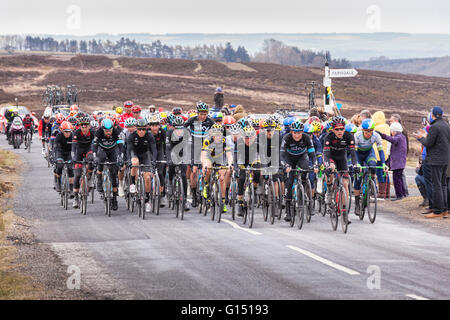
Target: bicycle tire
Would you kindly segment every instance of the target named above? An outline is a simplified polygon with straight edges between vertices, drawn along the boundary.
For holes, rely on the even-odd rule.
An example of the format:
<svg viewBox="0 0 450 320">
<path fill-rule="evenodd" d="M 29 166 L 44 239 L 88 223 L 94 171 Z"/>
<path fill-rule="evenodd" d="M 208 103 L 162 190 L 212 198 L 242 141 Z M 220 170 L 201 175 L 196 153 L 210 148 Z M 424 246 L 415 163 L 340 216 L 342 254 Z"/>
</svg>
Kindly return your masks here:
<svg viewBox="0 0 450 320">
<path fill-rule="evenodd" d="M 347 234 L 348 226 L 348 208 L 347 210 L 348 204 L 347 197 L 347 193 L 346 189 L 342 186 L 341 185 L 339 192 L 339 205 L 338 203 L 341 219 L 341 223 L 342 231 Z"/>
<path fill-rule="evenodd" d="M 174 181 L 174 201 L 175 215 L 178 220 L 178 218 L 180 213 L 180 209 L 179 190 L 179 181 L 177 176 L 175 176 Z"/>
<path fill-rule="evenodd" d="M 289 208 L 291 220 L 289 221 L 291 229 L 293 227 L 295 223 L 297 210 L 298 192 L 298 187 L 296 183 L 293 187 L 292 194 L 292 198 L 290 208 Z"/>
<path fill-rule="evenodd" d="M 370 180 L 368 191 L 369 191 L 367 199 L 367 204 L 368 204 L 367 208 L 369 221 L 373 224 L 375 222 L 377 210 L 377 194 L 375 184 L 373 180 Z M 371 204 L 373 204 L 373 209 L 371 208 Z"/>
<path fill-rule="evenodd" d="M 221 217 L 224 209 L 222 198 L 221 184 L 219 180 L 217 181 L 216 182 L 217 192 L 216 196 L 216 200 L 218 211 L 218 223 L 222 222 L 221 221 Z"/>
<path fill-rule="evenodd" d="M 271 179 L 269 184 L 268 195 L 268 199 L 269 209 L 268 211 L 270 215 L 270 224 L 274 224 L 275 220 L 275 210 L 276 206 L 275 191 L 274 183 L 272 179 Z"/>
<path fill-rule="evenodd" d="M 236 183 L 237 182 L 233 181 L 230 187 L 231 191 L 230 207 L 231 207 L 232 214 L 232 218 L 233 222 L 235 220 L 236 210 Z"/>
<path fill-rule="evenodd" d="M 278 193 L 277 202 L 279 214 L 278 215 L 278 220 L 281 220 L 283 208 L 283 194 L 284 194 L 281 182 L 281 181 L 278 177 L 277 181 L 278 187 Z"/>
<path fill-rule="evenodd" d="M 360 212 L 359 219 L 362 221 L 364 219 L 365 213 L 367 209 L 367 191 L 368 193 L 367 181 L 363 181 L 361 186 L 360 199 Z"/>
<path fill-rule="evenodd" d="M 297 226 L 299 230 L 302 229 L 303 224 L 305 219 L 305 210 L 306 212 L 305 203 L 305 198 L 306 196 L 304 188 L 302 183 L 298 183 L 298 190 L 296 207 L 297 207 L 296 217 Z"/>
<path fill-rule="evenodd" d="M 337 203 L 336 199 L 337 193 L 336 191 L 333 191 L 333 198 L 332 198 L 335 203 L 334 208 L 328 208 L 329 210 L 331 223 L 333 231 L 335 231 L 337 230 L 338 222 L 338 218 L 337 207 Z"/>
<path fill-rule="evenodd" d="M 249 187 L 250 189 L 249 185 L 244 191 L 244 209 L 243 224 L 245 224 L 247 223 L 248 215 L 248 210 L 250 198 L 249 192 L 250 194 Z"/>
<path fill-rule="evenodd" d="M 106 172 L 103 172 L 104 177 L 103 178 L 103 183 L 104 183 L 103 187 L 105 199 L 104 203 L 105 207 L 105 216 L 106 214 L 109 218 L 111 215 L 111 187 L 110 183 L 109 170 L 106 170 Z"/>
<path fill-rule="evenodd" d="M 65 171 L 64 176 L 64 209 L 67 210 L 68 210 L 69 196 L 69 184 L 67 175 L 67 171 Z"/>
<path fill-rule="evenodd" d="M 185 211 L 184 208 L 185 202 L 188 200 L 185 198 L 184 191 L 184 187 L 182 178 L 179 175 L 179 188 L 181 203 L 181 215 L 180 219 L 183 220 L 184 220 L 184 215 Z"/>
<path fill-rule="evenodd" d="M 81 182 L 81 211 L 83 215 L 86 215 L 87 211 L 88 192 L 87 178 L 85 174 L 83 174 Z"/>
<path fill-rule="evenodd" d="M 253 185 L 253 183 L 250 187 L 250 195 L 249 208 L 249 212 L 250 216 L 249 217 L 249 228 L 251 229 L 253 226 L 254 219 L 255 201 L 255 189 Z"/>
<path fill-rule="evenodd" d="M 145 183 L 143 175 L 141 173 L 140 180 L 140 195 L 139 193 L 141 211 L 142 215 L 142 219 L 145 220 L 145 214 L 146 212 L 145 207 L 146 205 L 145 200 L 146 196 L 145 191 Z"/>
<path fill-rule="evenodd" d="M 309 179 L 309 177 L 308 176 L 305 184 L 306 188 L 304 186 L 304 196 L 305 194 L 304 201 L 305 210 L 306 216 L 305 214 L 307 223 L 310 223 L 313 211 L 312 191 L 312 188 L 311 183 Z"/>
<path fill-rule="evenodd" d="M 214 181 L 214 183 L 212 183 L 210 189 L 210 193 L 208 193 L 208 195 L 211 199 L 211 207 L 210 205 L 211 211 L 211 220 L 214 221 L 216 213 L 216 210 L 218 210 L 218 206 L 217 199 L 216 194 L 217 196 L 217 185 Z"/>
<path fill-rule="evenodd" d="M 262 199 L 262 201 L 260 201 L 262 206 L 262 212 L 264 221 L 267 222 L 269 213 L 269 208 L 268 201 L 267 196 L 268 198 L 268 194 L 263 194 L 265 195 L 261 197 Z M 263 183 L 264 187 L 264 192 L 265 190 L 267 181 Z"/>
</svg>

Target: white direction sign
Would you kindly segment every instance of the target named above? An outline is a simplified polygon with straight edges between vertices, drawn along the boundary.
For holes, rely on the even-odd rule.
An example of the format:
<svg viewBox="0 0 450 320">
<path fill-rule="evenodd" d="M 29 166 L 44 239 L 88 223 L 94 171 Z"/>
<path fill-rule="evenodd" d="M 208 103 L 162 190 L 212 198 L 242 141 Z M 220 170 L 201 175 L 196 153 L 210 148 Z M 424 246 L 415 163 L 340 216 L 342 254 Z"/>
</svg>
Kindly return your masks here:
<svg viewBox="0 0 450 320">
<path fill-rule="evenodd" d="M 355 77 L 358 73 L 358 71 L 354 69 L 329 69 L 329 77 L 333 78 L 346 77 Z"/>
</svg>

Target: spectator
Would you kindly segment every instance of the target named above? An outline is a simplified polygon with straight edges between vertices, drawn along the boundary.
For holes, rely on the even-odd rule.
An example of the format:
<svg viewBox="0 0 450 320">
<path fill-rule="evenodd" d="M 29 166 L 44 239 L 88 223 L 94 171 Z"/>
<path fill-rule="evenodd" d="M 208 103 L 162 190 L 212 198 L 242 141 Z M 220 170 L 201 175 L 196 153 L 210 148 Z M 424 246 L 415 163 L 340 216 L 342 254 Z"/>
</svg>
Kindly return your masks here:
<svg viewBox="0 0 450 320">
<path fill-rule="evenodd" d="M 392 114 L 390 120 L 389 119 L 389 124 L 391 124 L 397 122 L 401 124 L 402 124 L 401 120 L 401 116 L 398 114 Z M 403 130 L 403 134 L 406 138 L 407 146 L 407 154 L 409 154 L 409 139 L 407 130 L 404 127 Z M 409 196 L 409 193 L 406 180 L 406 176 L 404 172 L 402 177 L 403 181 L 405 187 L 406 195 Z M 388 148 L 388 152 L 389 154 L 390 145 L 389 143 Z"/>
<path fill-rule="evenodd" d="M 364 110 L 360 112 L 361 120 L 362 121 L 364 121 L 366 119 L 371 119 L 371 114 L 369 110 Z"/>
<path fill-rule="evenodd" d="M 432 181 L 431 166 L 427 160 L 427 148 L 423 146 L 422 153 L 422 163 L 421 167 L 425 183 L 425 187 L 428 201 L 428 208 L 429 209 L 424 212 L 421 213 L 423 214 L 429 214 L 433 212 L 432 199 L 432 191 L 433 193 Z M 429 126 L 430 128 L 429 122 L 424 129 L 424 130 L 429 131 Z M 431 119 L 428 121 L 431 122 Z"/>
<path fill-rule="evenodd" d="M 450 165 L 448 165 L 447 168 L 447 212 L 450 211 Z"/>
<path fill-rule="evenodd" d="M 429 205 L 428 200 L 428 196 L 427 194 L 425 180 L 423 174 L 422 165 L 422 161 L 420 158 L 416 166 L 416 172 L 417 174 L 415 178 L 415 181 L 419 191 L 423 199 L 423 202 L 418 206 L 422 207 L 426 207 Z"/>
<path fill-rule="evenodd" d="M 233 116 L 236 120 L 237 121 L 248 116 L 248 115 L 245 110 L 243 106 L 242 105 L 238 105 L 236 108 L 236 110 Z"/>
<path fill-rule="evenodd" d="M 351 120 L 350 120 L 352 124 L 353 124 L 357 127 L 360 127 L 362 122 L 361 116 L 360 114 L 356 114 L 352 116 Z"/>
<path fill-rule="evenodd" d="M 373 114 L 372 118 L 375 124 L 375 131 L 380 132 L 386 135 L 390 135 L 390 127 L 386 124 L 386 120 L 384 112 L 378 111 Z M 390 196 L 390 191 L 387 187 L 388 182 L 386 180 L 383 169 L 376 169 L 376 173 L 378 182 L 378 193 L 377 197 L 381 198 L 385 198 Z M 379 156 L 378 149 L 376 148 L 376 144 L 374 144 L 374 149 L 377 160 L 377 166 L 381 166 L 383 165 Z M 387 141 L 383 139 L 382 143 L 383 149 L 386 159 L 387 159 L 389 155 L 387 152 Z"/>
<path fill-rule="evenodd" d="M 214 95 L 214 100 L 215 106 L 219 111 L 224 105 L 224 99 L 223 92 L 222 88 L 218 87 Z"/>
<path fill-rule="evenodd" d="M 447 217 L 448 213 L 447 190 L 447 170 L 450 158 L 449 154 L 450 144 L 450 127 L 447 121 L 443 120 L 443 110 L 438 106 L 432 108 L 431 113 L 432 119 L 428 135 L 423 129 L 414 135 L 427 149 L 427 159 L 431 166 L 432 175 L 433 195 L 432 204 L 433 202 L 433 213 L 425 215 L 425 218 Z"/>
<path fill-rule="evenodd" d="M 393 201 L 400 200 L 407 196 L 406 195 L 404 184 L 402 177 L 404 169 L 406 165 L 406 158 L 407 154 L 406 149 L 406 137 L 402 134 L 403 128 L 400 123 L 394 123 L 390 125 L 390 129 L 392 136 L 389 136 L 383 133 L 379 132 L 382 138 L 388 141 L 392 144 L 390 152 L 390 168 L 393 172 L 393 179 L 396 197 Z"/>
</svg>

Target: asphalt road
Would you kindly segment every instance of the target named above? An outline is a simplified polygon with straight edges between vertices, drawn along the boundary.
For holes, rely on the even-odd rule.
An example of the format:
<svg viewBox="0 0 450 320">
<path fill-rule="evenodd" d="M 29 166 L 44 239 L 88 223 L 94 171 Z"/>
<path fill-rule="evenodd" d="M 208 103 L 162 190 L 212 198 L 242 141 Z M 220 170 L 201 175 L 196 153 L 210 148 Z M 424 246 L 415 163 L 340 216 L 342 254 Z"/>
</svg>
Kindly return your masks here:
<svg viewBox="0 0 450 320">
<path fill-rule="evenodd" d="M 124 199 L 119 199 L 119 209 L 108 218 L 104 215 L 102 203 L 96 198 L 95 205 L 89 205 L 87 216 L 81 215 L 78 209 L 63 210 L 59 203 L 59 197 L 52 188 L 52 174 L 35 143 L 30 155 L 23 150 L 17 151 L 25 161 L 24 182 L 15 202 L 15 214 L 34 220 L 33 230 L 39 241 L 50 244 L 66 265 L 73 265 L 81 271 L 81 287 L 97 291 L 112 298 L 161 299 L 450 299 L 450 238 L 447 232 L 417 224 L 388 212 L 378 212 L 377 219 L 373 225 L 367 220 L 361 221 L 352 214 L 348 233 L 344 235 L 339 226 L 337 231 L 332 231 L 329 218 L 316 215 L 309 224 L 305 223 L 302 230 L 291 228 L 283 221 L 276 221 L 274 225 L 264 222 L 260 212 L 256 215 L 254 227 L 250 231 L 238 220 L 233 224 L 229 216 L 219 224 L 193 210 L 185 214 L 185 221 L 176 220 L 173 211 L 162 209 L 160 216 L 148 214 L 145 221 L 128 212 Z M 4 136 L 0 136 L 0 148 L 13 149 L 5 143 Z"/>
</svg>

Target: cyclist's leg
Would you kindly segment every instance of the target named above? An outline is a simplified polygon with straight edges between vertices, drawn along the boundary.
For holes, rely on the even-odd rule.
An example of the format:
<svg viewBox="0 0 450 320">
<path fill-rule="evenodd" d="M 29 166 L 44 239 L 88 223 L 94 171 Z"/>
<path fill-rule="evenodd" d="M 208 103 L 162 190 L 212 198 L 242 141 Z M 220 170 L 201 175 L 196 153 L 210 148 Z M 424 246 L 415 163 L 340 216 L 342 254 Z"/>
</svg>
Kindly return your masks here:
<svg viewBox="0 0 450 320">
<path fill-rule="evenodd" d="M 136 177 L 138 173 L 138 167 L 134 167 L 137 166 L 139 166 L 140 163 L 138 155 L 135 154 L 134 151 L 131 151 L 131 163 L 133 167 L 131 169 L 131 181 L 130 190 L 133 194 L 135 192 L 136 178 Z"/>
<path fill-rule="evenodd" d="M 244 207 L 243 198 L 244 193 L 245 175 L 245 171 L 243 170 L 239 170 L 239 175 L 237 183 L 238 187 L 237 197 L 237 201 L 239 205 L 239 212 L 238 214 L 239 216 L 243 216 L 243 205 Z"/>
<path fill-rule="evenodd" d="M 97 190 L 99 193 L 103 193 L 104 192 L 103 187 L 103 179 L 102 175 L 103 169 L 104 166 L 100 163 L 106 162 L 106 154 L 103 148 L 99 148 L 97 154 L 97 160 L 99 164 L 98 163 L 97 170 Z"/>
</svg>

